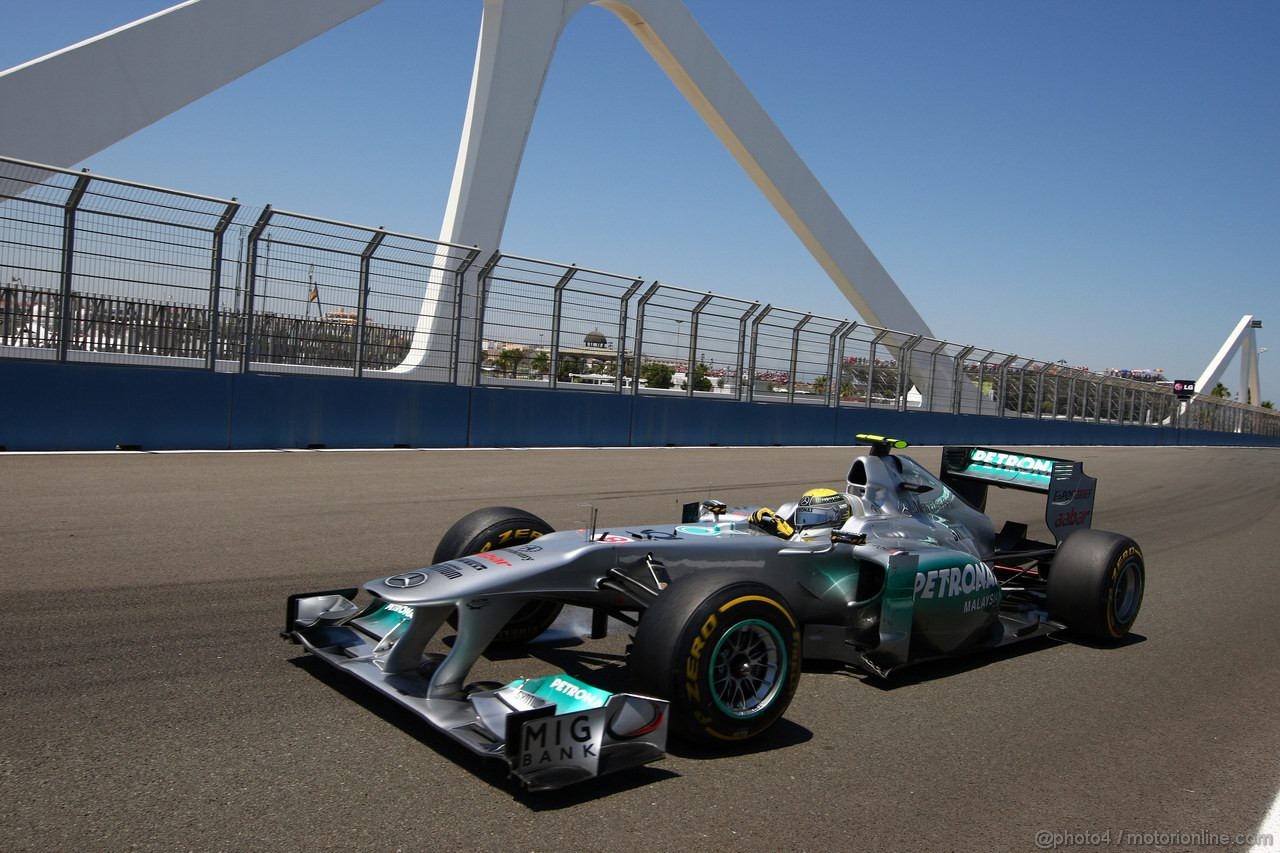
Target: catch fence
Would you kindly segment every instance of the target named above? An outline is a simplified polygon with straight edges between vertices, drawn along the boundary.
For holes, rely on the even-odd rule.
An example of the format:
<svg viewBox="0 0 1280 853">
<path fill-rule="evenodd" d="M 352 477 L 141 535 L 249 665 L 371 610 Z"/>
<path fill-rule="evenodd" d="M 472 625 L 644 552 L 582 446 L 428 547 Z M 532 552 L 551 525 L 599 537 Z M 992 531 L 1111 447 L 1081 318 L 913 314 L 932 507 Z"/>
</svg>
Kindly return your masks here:
<svg viewBox="0 0 1280 853">
<path fill-rule="evenodd" d="M 393 380 L 574 389 L 600 392 L 1044 419 L 1280 435 L 1280 414 L 1207 394 L 1182 402 L 1167 384 L 1098 373 L 1081 367 L 870 326 L 857 322 L 621 275 L 278 210 L 13 160 L 0 157 L 0 358 L 158 365 L 228 372 L 293 372 Z"/>
</svg>

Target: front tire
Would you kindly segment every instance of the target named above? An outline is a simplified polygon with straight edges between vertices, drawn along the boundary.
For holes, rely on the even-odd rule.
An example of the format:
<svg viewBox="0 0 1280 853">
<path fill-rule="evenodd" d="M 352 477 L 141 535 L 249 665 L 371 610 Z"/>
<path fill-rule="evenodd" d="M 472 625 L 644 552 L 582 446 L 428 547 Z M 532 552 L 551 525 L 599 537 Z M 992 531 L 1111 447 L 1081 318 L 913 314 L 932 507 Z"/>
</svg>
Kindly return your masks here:
<svg viewBox="0 0 1280 853">
<path fill-rule="evenodd" d="M 799 626 L 784 599 L 772 587 L 725 572 L 707 571 L 687 575 L 674 581 L 642 615 L 630 656 L 632 683 L 635 691 L 669 700 L 672 730 L 690 742 L 708 744 L 741 741 L 761 735 L 782 716 L 795 693 L 801 670 Z"/>
<path fill-rule="evenodd" d="M 526 544 L 554 530 L 546 521 L 528 512 L 514 507 L 488 507 L 473 512 L 458 520 L 443 536 L 432 558 L 433 563 L 437 564 L 464 556 Z M 518 611 L 491 642 L 491 647 L 523 645 L 546 631 L 560 614 L 563 604 L 552 601 L 531 601 Z M 455 611 L 448 619 L 450 626 L 457 630 L 457 615 Z"/>
<path fill-rule="evenodd" d="M 1110 532 L 1087 529 L 1071 534 L 1061 543 L 1054 559 L 1047 583 L 1047 599 L 1050 618 L 1066 625 L 1072 632 L 1088 640 L 1113 643 L 1121 639 L 1129 632 L 1140 610 L 1145 587 L 1145 565 L 1140 547 L 1130 538 Z"/>
</svg>

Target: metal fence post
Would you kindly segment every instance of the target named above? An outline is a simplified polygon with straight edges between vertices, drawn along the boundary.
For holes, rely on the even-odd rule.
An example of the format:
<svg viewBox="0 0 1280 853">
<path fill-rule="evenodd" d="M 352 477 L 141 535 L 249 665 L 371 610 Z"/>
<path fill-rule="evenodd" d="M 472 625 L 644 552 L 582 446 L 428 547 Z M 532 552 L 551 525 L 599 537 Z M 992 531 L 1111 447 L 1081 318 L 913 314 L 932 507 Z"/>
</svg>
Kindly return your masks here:
<svg viewBox="0 0 1280 853">
<path fill-rule="evenodd" d="M 900 412 L 906 412 L 907 396 L 911 385 L 910 368 L 913 351 L 923 339 L 923 335 L 914 335 L 899 346 L 898 390 L 896 410 Z"/>
<path fill-rule="evenodd" d="M 889 334 L 889 330 L 880 329 L 869 343 L 869 353 L 867 379 L 867 388 L 864 403 L 864 408 L 871 408 L 874 394 L 874 382 L 876 370 L 877 353 L 879 342 Z"/>
<path fill-rule="evenodd" d="M 927 404 L 923 397 L 923 391 L 921 410 L 933 412 L 935 408 L 935 402 L 937 397 L 936 388 L 938 381 L 937 369 L 939 355 L 947 346 L 949 342 L 933 339 L 938 344 L 928 354 L 930 358 L 930 365 L 928 387 L 928 397 Z"/>
<path fill-rule="evenodd" d="M 841 347 L 845 338 L 851 330 L 849 326 L 857 324 L 850 321 L 843 321 L 829 333 L 829 341 L 824 406 L 834 406 L 838 408 L 839 402 L 839 396 L 837 384 L 839 380 L 839 357 L 843 351 Z"/>
<path fill-rule="evenodd" d="M 978 365 L 977 399 L 976 414 L 982 414 L 985 399 L 986 377 L 986 373 L 988 365 L 987 359 L 995 355 L 993 351 L 988 350 Z M 993 384 L 993 400 L 994 398 L 994 382 Z"/>
<path fill-rule="evenodd" d="M 476 335 L 473 355 L 475 366 L 471 384 L 478 387 L 481 383 L 484 349 L 485 316 L 487 309 L 488 286 L 493 271 L 502 257 L 501 250 L 496 250 L 487 260 L 477 275 L 476 316 Z M 458 381 L 459 367 L 457 354 L 460 346 L 461 325 L 463 318 L 462 300 L 463 296 L 462 279 L 460 274 L 456 305 L 454 340 L 450 348 L 455 355 L 452 370 L 452 380 L 455 385 Z"/>
<path fill-rule="evenodd" d="M 624 387 L 624 377 L 626 365 L 626 330 L 629 306 L 629 302 L 643 283 L 642 279 L 636 278 L 620 298 L 618 329 L 616 337 L 618 350 L 615 371 L 615 391 L 621 393 Z"/>
<path fill-rule="evenodd" d="M 696 305 L 692 310 L 690 318 L 690 336 L 686 375 L 686 396 L 691 398 L 696 389 L 697 371 L 697 347 L 699 328 L 699 318 L 701 313 L 713 298 L 713 294 L 707 293 Z"/>
<path fill-rule="evenodd" d="M 748 379 L 748 384 L 746 402 L 754 402 L 754 389 L 757 359 L 759 332 L 759 326 L 773 310 L 772 304 L 766 304 L 761 312 L 751 320 L 751 342 L 749 358 Z"/>
<path fill-rule="evenodd" d="M 997 403 L 997 417 L 1007 417 L 1008 366 L 1020 357 L 1015 354 L 1009 354 L 997 367 L 997 387 L 996 392 L 993 396 Z"/>
<path fill-rule="evenodd" d="M 242 373 L 249 373 L 254 350 L 254 309 L 256 296 L 258 251 L 259 240 L 268 225 L 273 213 L 272 205 L 266 205 L 249 234 L 249 255 L 246 272 L 245 301 L 243 323 L 243 336 L 240 368 Z"/>
<path fill-rule="evenodd" d="M 837 343 L 835 380 L 836 386 L 835 403 L 838 409 L 842 401 L 843 391 L 843 379 L 847 341 L 858 328 L 860 324 L 856 322 L 850 322 L 848 328 L 841 332 Z M 853 386 L 850 382 L 850 396 L 852 396 Z M 850 376 L 854 375 L 851 364 L 850 369 Z"/>
<path fill-rule="evenodd" d="M 454 315 L 452 319 L 450 354 L 449 381 L 454 385 L 458 384 L 459 364 L 459 339 L 463 323 L 462 309 L 465 278 L 481 252 L 479 246 L 472 246 L 467 251 L 466 257 L 453 273 L 454 289 Z M 478 360 L 475 366 L 475 380 L 478 385 L 480 374 L 480 364 Z M 496 252 L 490 259 L 489 264 L 495 263 L 500 253 Z M 478 279 L 487 277 L 490 266 L 478 276 Z M 484 329 L 477 327 L 482 334 Z M 477 351 L 480 345 L 478 337 Z"/>
<path fill-rule="evenodd" d="M 752 302 L 739 319 L 739 325 L 737 361 L 734 367 L 737 374 L 735 381 L 735 400 L 739 401 L 743 400 L 743 375 L 744 363 L 747 356 L 747 322 L 760 307 L 759 302 Z"/>
<path fill-rule="evenodd" d="M 794 403 L 798 366 L 798 358 L 800 335 L 803 329 L 812 319 L 813 315 L 807 313 L 793 329 L 788 374 L 788 392 L 787 399 L 788 403 Z"/>
<path fill-rule="evenodd" d="M 77 179 L 63 206 L 63 218 L 59 307 L 59 330 L 57 350 L 57 360 L 63 362 L 67 361 L 73 330 L 72 301 L 76 220 L 76 213 L 92 179 L 88 174 L 80 174 Z"/>
<path fill-rule="evenodd" d="M 1075 419 L 1076 383 L 1077 379 L 1081 372 L 1078 369 L 1073 371 L 1068 381 L 1068 388 L 1066 404 L 1066 419 L 1069 423 Z"/>
<path fill-rule="evenodd" d="M 370 287 L 370 272 L 371 258 L 386 237 L 385 231 L 380 228 L 370 239 L 361 252 L 358 271 L 357 311 L 355 334 L 354 363 L 353 375 L 357 378 L 362 377 L 366 334 L 366 322 L 368 299 Z"/>
<path fill-rule="evenodd" d="M 996 403 L 1000 392 L 1000 366 L 1006 354 L 990 349 L 983 358 L 983 362 L 980 366 L 980 386 L 985 389 L 989 383 L 991 403 L 996 404 L 997 415 L 1003 411 L 1003 406 Z M 980 395 L 978 410 L 979 415 L 983 413 L 986 400 L 984 396 Z"/>
<path fill-rule="evenodd" d="M 240 206 L 233 197 L 213 230 L 211 253 L 211 268 L 208 334 L 206 360 L 206 368 L 211 371 L 215 371 L 218 357 L 220 330 L 220 288 L 222 269 L 224 237 L 227 229 L 238 212 Z"/>
<path fill-rule="evenodd" d="M 1050 367 L 1049 363 L 1041 362 L 1041 368 L 1036 377 L 1035 414 L 1035 419 L 1042 420 L 1043 410 L 1045 378 Z"/>
<path fill-rule="evenodd" d="M 549 388 L 555 389 L 558 383 L 560 338 L 562 322 L 563 292 L 578 271 L 576 266 L 571 265 L 569 269 L 562 275 L 554 287 L 553 298 L 551 338 Z"/>
<path fill-rule="evenodd" d="M 953 389 L 951 414 L 961 414 L 963 399 L 962 391 L 964 386 L 962 383 L 967 383 L 968 378 L 964 371 L 965 359 L 977 348 L 974 346 L 968 346 L 961 349 L 955 357 L 955 384 Z M 976 391 L 980 408 L 981 392 L 981 387 Z"/>
<path fill-rule="evenodd" d="M 1023 405 L 1024 399 L 1024 390 L 1026 373 L 1031 363 L 1025 363 L 1018 369 L 1018 389 L 1016 401 L 1016 413 L 1019 418 L 1023 417 L 1024 413 L 1024 409 Z"/>
<path fill-rule="evenodd" d="M 634 361 L 632 379 L 632 394 L 638 394 L 642 367 L 641 363 L 646 309 L 647 304 L 660 288 L 659 281 L 654 281 L 637 303 L 637 312 Z"/>
</svg>

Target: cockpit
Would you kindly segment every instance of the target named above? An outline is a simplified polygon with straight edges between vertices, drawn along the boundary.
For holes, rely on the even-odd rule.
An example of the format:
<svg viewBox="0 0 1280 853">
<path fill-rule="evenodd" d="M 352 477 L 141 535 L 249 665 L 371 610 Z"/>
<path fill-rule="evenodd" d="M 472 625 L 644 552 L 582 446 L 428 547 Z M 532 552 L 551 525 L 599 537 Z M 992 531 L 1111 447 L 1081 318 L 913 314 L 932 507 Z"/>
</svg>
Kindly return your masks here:
<svg viewBox="0 0 1280 853">
<path fill-rule="evenodd" d="M 889 447 L 906 448 L 906 442 L 874 436 L 859 436 L 859 440 L 871 445 L 871 453 L 855 457 L 848 472 L 844 492 L 821 487 L 808 490 L 795 502 L 787 502 L 775 511 L 764 506 L 743 517 L 756 530 L 789 540 L 814 541 L 829 538 L 834 531 L 875 539 L 920 543 L 966 551 L 981 558 L 991 554 L 995 538 L 990 519 L 911 457 L 890 454 Z"/>
<path fill-rule="evenodd" d="M 951 547 L 964 541 L 976 553 L 988 552 L 994 540 L 990 519 L 972 507 L 934 475 L 909 456 L 894 455 L 889 452 L 889 438 L 872 443 L 871 453 L 854 458 L 847 476 L 847 491 L 852 507 L 852 517 L 844 529 L 854 532 L 864 532 L 869 525 L 859 519 L 893 518 L 898 525 L 907 517 L 929 532 L 921 534 L 924 539 L 947 539 Z M 897 446 L 905 446 L 905 442 L 896 442 Z"/>
</svg>

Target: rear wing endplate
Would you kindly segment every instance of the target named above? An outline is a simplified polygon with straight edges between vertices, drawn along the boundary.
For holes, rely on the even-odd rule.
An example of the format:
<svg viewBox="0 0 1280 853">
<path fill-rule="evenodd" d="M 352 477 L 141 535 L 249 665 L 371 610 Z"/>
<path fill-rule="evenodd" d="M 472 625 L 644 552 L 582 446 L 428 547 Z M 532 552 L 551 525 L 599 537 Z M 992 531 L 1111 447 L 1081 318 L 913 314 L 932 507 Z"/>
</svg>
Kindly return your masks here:
<svg viewBox="0 0 1280 853">
<path fill-rule="evenodd" d="M 987 490 L 990 485 L 1033 492 L 1047 495 L 1045 520 L 1048 528 L 1058 542 L 1073 531 L 1091 526 L 1096 480 L 1084 474 L 1082 462 L 974 446 L 948 446 L 943 449 L 941 481 L 977 508 L 985 510 Z"/>
</svg>

